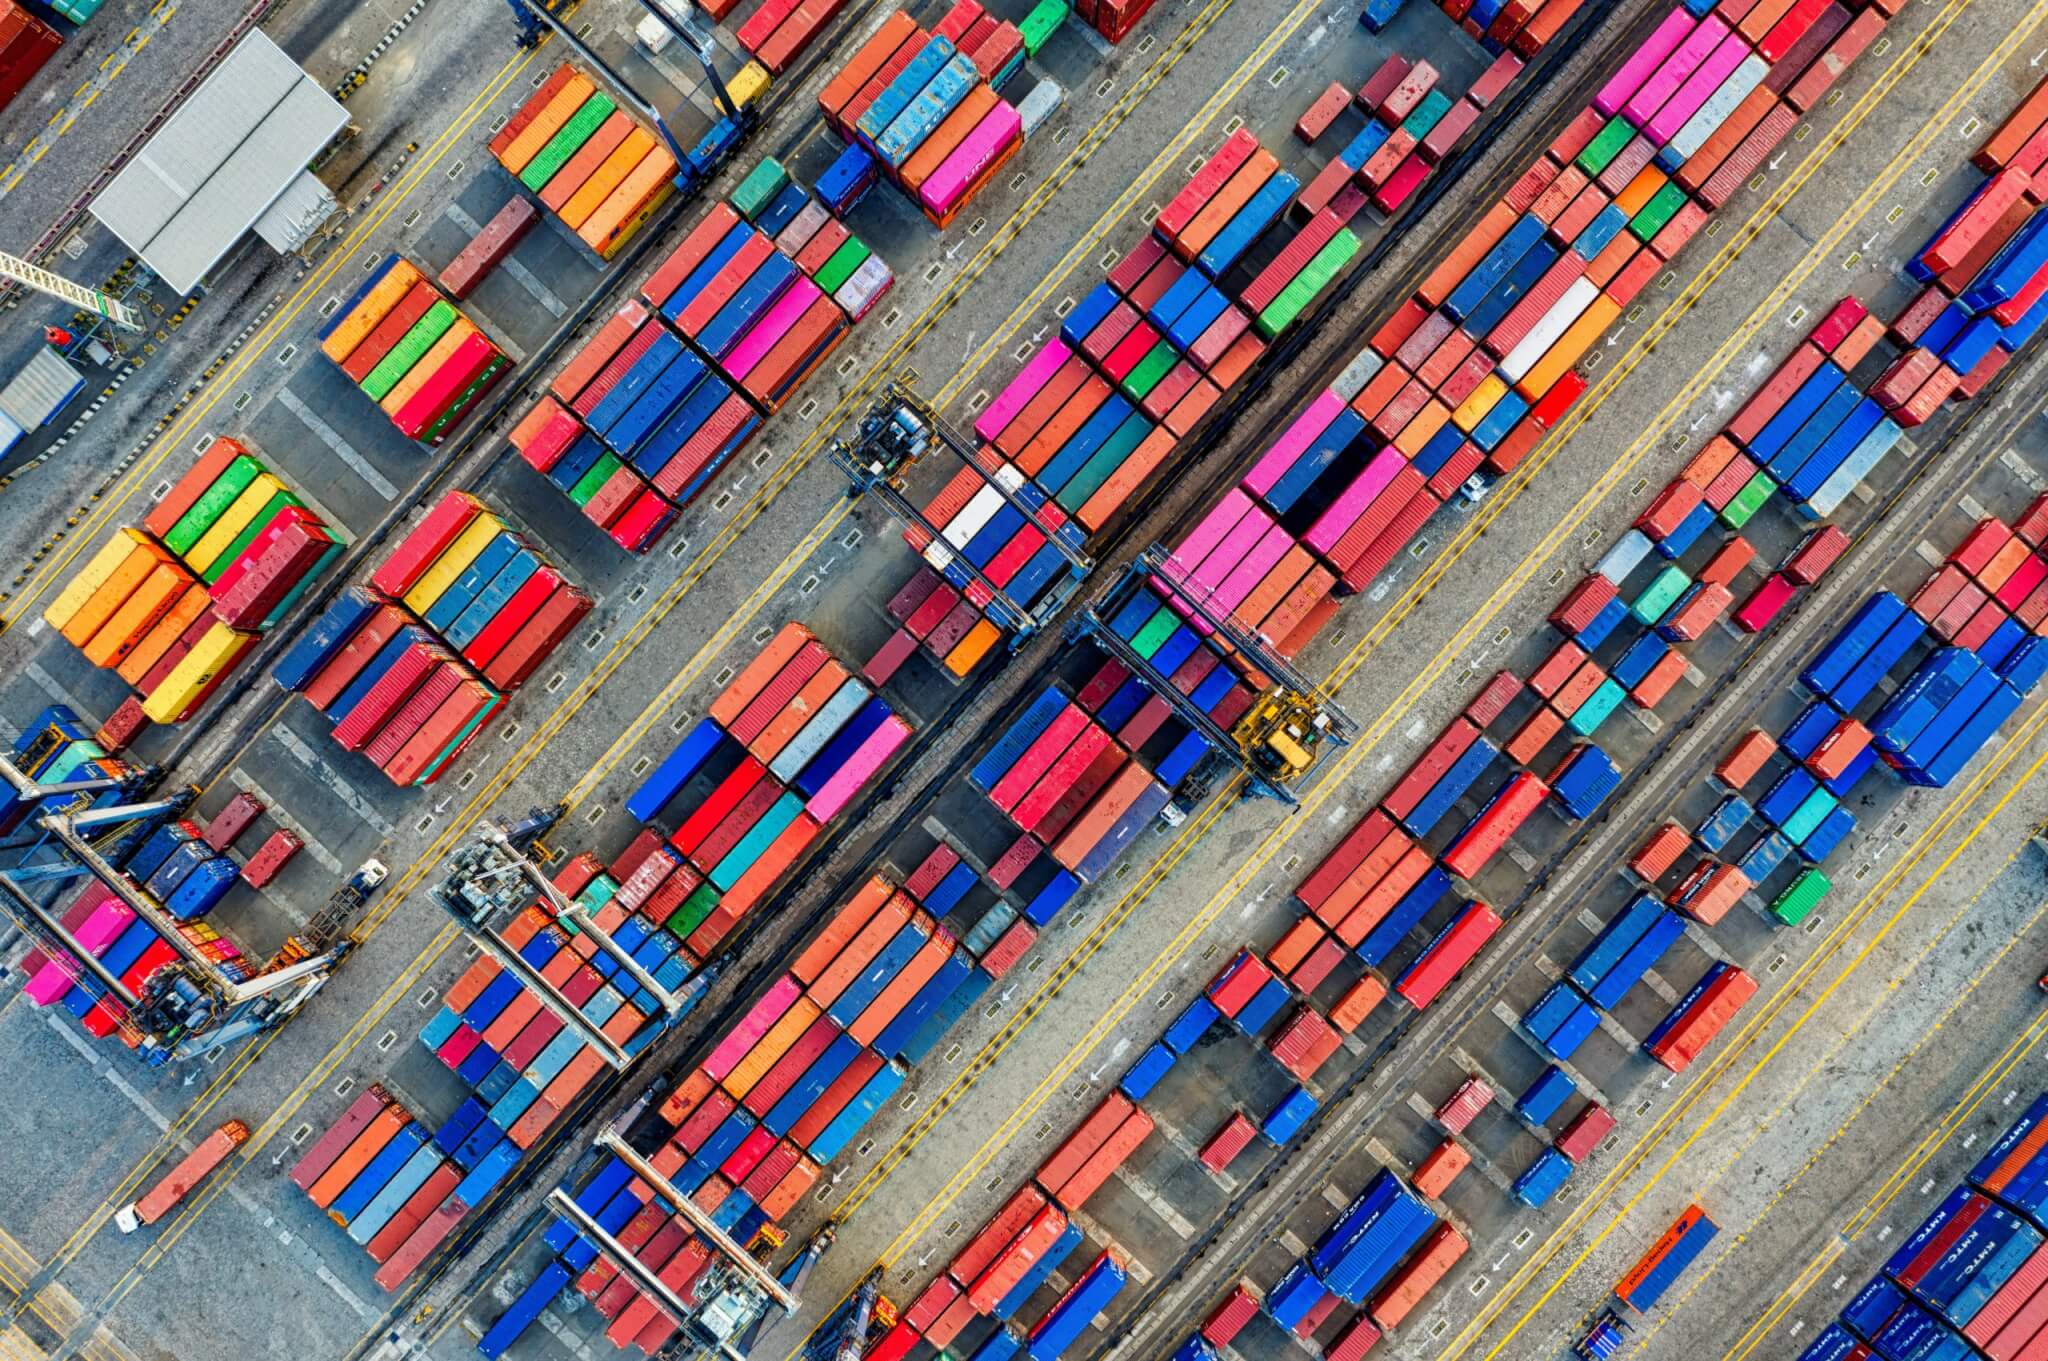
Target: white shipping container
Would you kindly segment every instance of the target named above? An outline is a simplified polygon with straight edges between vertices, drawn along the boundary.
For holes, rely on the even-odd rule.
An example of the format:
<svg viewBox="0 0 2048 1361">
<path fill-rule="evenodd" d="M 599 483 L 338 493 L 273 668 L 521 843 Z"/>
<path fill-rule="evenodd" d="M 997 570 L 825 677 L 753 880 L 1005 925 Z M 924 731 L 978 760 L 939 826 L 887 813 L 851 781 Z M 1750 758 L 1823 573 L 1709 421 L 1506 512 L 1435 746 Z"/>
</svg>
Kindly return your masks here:
<svg viewBox="0 0 2048 1361">
<path fill-rule="evenodd" d="M 1742 62 L 1728 78 L 1686 122 L 1659 153 L 1658 162 L 1668 170 L 1674 170 L 1695 153 L 1761 83 L 1769 70 L 1769 63 L 1759 56 L 1753 54 Z"/>
<path fill-rule="evenodd" d="M 1580 316 L 1599 295 L 1600 290 L 1584 277 L 1574 281 L 1556 303 L 1541 317 L 1525 338 L 1500 361 L 1500 371 L 1512 382 L 1518 382 Z"/>
</svg>

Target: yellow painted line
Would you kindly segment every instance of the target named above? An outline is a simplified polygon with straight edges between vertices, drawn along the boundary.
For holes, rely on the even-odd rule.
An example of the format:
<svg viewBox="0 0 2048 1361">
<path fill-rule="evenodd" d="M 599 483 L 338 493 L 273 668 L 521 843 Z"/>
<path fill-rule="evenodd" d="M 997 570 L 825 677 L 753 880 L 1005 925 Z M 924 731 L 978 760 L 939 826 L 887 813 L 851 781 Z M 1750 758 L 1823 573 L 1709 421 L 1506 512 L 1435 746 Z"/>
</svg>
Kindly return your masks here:
<svg viewBox="0 0 2048 1361">
<path fill-rule="evenodd" d="M 1741 348 L 1897 178 L 1922 141 L 1918 137 L 1818 242 L 1695 379 L 1522 564 L 1499 590 L 1325 773 L 1290 820 L 1276 828 L 1114 1004 L 1076 1042 L 955 1176 L 940 1190 L 882 1254 L 881 1263 L 891 1266 L 950 1205 L 1078 1067 L 1279 852 L 1294 826 L 1304 825 L 1325 801 L 1350 785 L 1352 774 L 1466 648 L 1488 628 L 1549 553 L 1580 526 L 1605 494 L 1648 454 L 1685 406 L 1717 378 Z M 1576 409 L 1577 424 L 1560 424 L 1539 452 L 1485 502 L 1481 512 L 1335 670 L 1334 684 L 1348 679 L 1448 570 L 1579 426 L 1610 399 L 1615 387 L 1724 271 L 1913 66 L 1968 0 L 1951 0 L 1928 30 L 1898 58 L 1782 186 L 1778 187 L 1684 292 Z M 893 1146 L 830 1212 L 835 1221 L 844 1219 L 872 1194 L 999 1057 L 1080 966 L 1098 950 L 1232 803 L 1242 779 L 1234 779 L 1213 799 L 1012 1018 L 937 1098 L 929 1102 Z"/>
<path fill-rule="evenodd" d="M 1528 1283 L 1558 1255 L 1564 1237 L 1584 1224 L 1652 1154 L 1657 1146 L 1695 1106 L 1707 1099 L 1716 1083 L 1794 1002 L 1804 984 L 1851 942 L 1850 936 L 1936 847 L 1940 840 L 2015 761 L 2048 720 L 2048 704 L 2037 708 L 1964 792 L 1929 825 L 1903 859 L 1838 923 L 1827 939 L 1732 1037 L 1725 1038 L 1714 1059 L 1587 1198 L 1517 1273 L 1506 1288 L 1439 1355 L 1439 1361 L 1461 1353 Z M 1486 1354 L 1488 1361 L 1503 1355 L 1515 1338 L 1629 1216 L 1736 1105 L 1743 1093 L 1830 999 L 1864 965 L 1905 916 L 2048 761 L 2044 751 L 1976 823 L 1801 1011 L 1627 1200 L 1605 1212 L 1603 1225 Z"/>
</svg>

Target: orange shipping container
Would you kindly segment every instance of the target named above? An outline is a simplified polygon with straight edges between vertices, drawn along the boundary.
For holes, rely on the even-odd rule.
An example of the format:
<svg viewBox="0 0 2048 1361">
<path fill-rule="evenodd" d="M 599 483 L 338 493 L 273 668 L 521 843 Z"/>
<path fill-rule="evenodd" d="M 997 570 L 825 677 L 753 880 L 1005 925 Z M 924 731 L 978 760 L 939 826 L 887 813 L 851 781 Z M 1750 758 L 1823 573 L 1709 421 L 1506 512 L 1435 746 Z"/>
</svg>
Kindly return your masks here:
<svg viewBox="0 0 2048 1361">
<path fill-rule="evenodd" d="M 1333 1025 L 1347 1033 L 1353 1031 L 1378 1005 L 1387 995 L 1387 986 L 1377 975 L 1368 973 L 1349 989 L 1332 1009 L 1330 1019 Z"/>
<path fill-rule="evenodd" d="M 955 942 L 949 934 L 935 929 L 932 937 L 848 1027 L 847 1034 L 858 1043 L 871 1047 L 882 1032 L 954 952 Z"/>
<path fill-rule="evenodd" d="M 1372 1319 L 1383 1328 L 1392 1328 L 1410 1315 L 1470 1247 L 1468 1241 L 1452 1225 L 1444 1224 L 1438 1227 L 1425 1244 L 1399 1271 L 1390 1283 L 1374 1300 L 1369 1311 Z"/>
<path fill-rule="evenodd" d="M 117 674 L 131 685 L 137 686 L 182 634 L 204 614 L 211 602 L 209 592 L 202 584 L 188 585 L 184 592 L 117 666 Z"/>
<path fill-rule="evenodd" d="M 559 215 L 562 207 L 620 147 L 635 129 L 632 119 L 621 110 L 615 110 L 547 181 L 540 194 L 542 204 Z"/>
<path fill-rule="evenodd" d="M 800 996 L 740 1060 L 721 1082 L 724 1089 L 736 1099 L 743 1099 L 749 1090 L 822 1014 L 822 1008 L 807 998 Z"/>
<path fill-rule="evenodd" d="M 307 1191 L 316 1207 L 326 1210 L 368 1164 L 412 1118 L 406 1111 L 394 1103 L 380 1111 Z"/>
<path fill-rule="evenodd" d="M 558 214 L 571 231 L 580 229 L 655 147 L 653 136 L 635 126 L 613 149 L 564 199 Z"/>
<path fill-rule="evenodd" d="M 864 925 L 894 895 L 894 886 L 879 874 L 870 878 L 854 895 L 852 900 L 829 921 L 824 929 L 799 955 L 788 970 L 800 984 L 811 984 L 832 960 L 857 936 Z"/>
<path fill-rule="evenodd" d="M 1447 1138 L 1434 1149 L 1416 1169 L 1413 1180 L 1416 1190 L 1422 1195 L 1440 1199 L 1443 1193 L 1472 1160 L 1470 1154 L 1454 1140 Z"/>
<path fill-rule="evenodd" d="M 92 638 L 83 650 L 86 658 L 96 666 L 110 668 L 117 666 L 153 629 L 193 583 L 190 575 L 177 563 L 160 563 L 153 570 Z"/>
<path fill-rule="evenodd" d="M 578 236 L 603 259 L 611 259 L 653 215 L 672 193 L 677 163 L 665 149 L 656 148 L 637 165 L 615 191 L 578 230 Z"/>
<path fill-rule="evenodd" d="M 1067 1138 L 1035 1175 L 1039 1185 L 1055 1192 L 1075 1175 L 1086 1161 L 1135 1110 L 1134 1104 L 1120 1093 L 1112 1092 Z"/>
<path fill-rule="evenodd" d="M 1277 157 L 1261 147 L 1249 157 L 1190 221 L 1187 227 L 1171 245 L 1182 260 L 1194 260 L 1278 169 Z"/>
<path fill-rule="evenodd" d="M 508 145 L 498 159 L 514 175 L 519 174 L 539 151 L 554 137 L 596 89 L 591 80 L 579 73 L 571 76 L 541 110 L 537 112 L 521 134 Z"/>
<path fill-rule="evenodd" d="M 984 82 L 973 87 L 965 98 L 916 149 L 903 166 L 898 178 L 912 194 L 921 189 L 925 181 L 999 102 L 994 90 Z"/>
<path fill-rule="evenodd" d="M 1154 1130 L 1153 1119 L 1141 1109 L 1134 1109 L 1126 1119 L 1058 1190 L 1053 1197 L 1071 1211 L 1081 1208 Z"/>
<path fill-rule="evenodd" d="M 784 626 L 753 660 L 749 662 L 713 701 L 708 710 L 709 716 L 723 727 L 729 727 L 784 665 L 809 642 L 815 641 L 815 636 L 801 624 L 792 621 Z"/>
<path fill-rule="evenodd" d="M 63 626 L 61 635 L 75 646 L 83 648 L 159 566 L 174 561 L 168 551 L 147 540 L 134 543 L 127 555 L 100 586 L 95 590 Z"/>
<path fill-rule="evenodd" d="M 778 713 L 771 717 L 762 729 L 747 745 L 748 751 L 764 764 L 770 763 L 850 677 L 846 667 L 829 657 Z"/>
<path fill-rule="evenodd" d="M 1175 448 L 1177 441 L 1173 433 L 1162 426 L 1153 429 L 1129 456 L 1117 467 L 1103 484 L 1078 510 L 1075 517 L 1090 532 L 1099 531 L 1126 503 L 1134 492 L 1156 471 Z"/>
<path fill-rule="evenodd" d="M 820 109 L 830 117 L 837 115 L 861 88 L 876 75 L 903 44 L 920 35 L 921 29 L 910 15 L 899 10 L 891 13 L 874 35 L 856 51 L 822 89 L 819 96 Z"/>
<path fill-rule="evenodd" d="M 807 995 L 822 1007 L 829 1007 L 881 950 L 910 920 L 913 906 L 908 896 L 898 892 L 876 910 L 851 941 L 819 974 L 816 981 L 807 989 Z"/>
</svg>

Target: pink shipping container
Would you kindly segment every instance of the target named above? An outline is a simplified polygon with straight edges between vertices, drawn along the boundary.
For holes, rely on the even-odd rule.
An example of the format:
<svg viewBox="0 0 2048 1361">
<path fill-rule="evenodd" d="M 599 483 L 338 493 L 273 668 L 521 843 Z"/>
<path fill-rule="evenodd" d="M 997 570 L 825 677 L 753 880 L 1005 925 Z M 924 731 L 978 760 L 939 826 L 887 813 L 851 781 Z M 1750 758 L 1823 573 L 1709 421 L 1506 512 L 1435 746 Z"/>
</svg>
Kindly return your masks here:
<svg viewBox="0 0 2048 1361">
<path fill-rule="evenodd" d="M 1554 1146 L 1575 1164 L 1590 1155 L 1615 1127 L 1616 1120 L 1604 1107 L 1597 1104 L 1589 1104 L 1576 1115 L 1558 1136 Z"/>
<path fill-rule="evenodd" d="M 1621 111 L 1623 117 L 1634 126 L 1644 129 L 1650 120 L 1674 95 L 1725 39 L 1729 31 L 1726 23 L 1716 16 L 1710 15 L 1696 26 L 1629 99 Z"/>
<path fill-rule="evenodd" d="M 742 335 L 723 360 L 723 369 L 735 379 L 743 381 L 776 344 L 784 338 L 813 303 L 822 295 L 813 281 L 800 275 L 764 314 Z"/>
<path fill-rule="evenodd" d="M 1982 1349 L 2007 1324 L 2024 1304 L 2048 1286 L 2048 1244 L 2036 1249 L 1982 1307 L 1963 1330 L 1965 1337 Z"/>
<path fill-rule="evenodd" d="M 1788 135 L 1799 119 L 1798 112 L 1786 105 L 1780 104 L 1770 110 L 1698 191 L 1697 197 L 1710 209 L 1720 208 L 1755 174 L 1783 138 Z"/>
<path fill-rule="evenodd" d="M 1751 633 L 1759 632 L 1770 625 L 1790 600 L 1796 589 L 1794 583 L 1782 573 L 1774 574 L 1758 587 L 1734 612 L 1732 619 L 1738 629 Z"/>
<path fill-rule="evenodd" d="M 1316 215 L 1294 236 L 1275 258 L 1246 288 L 1240 299 L 1247 308 L 1256 313 L 1264 310 L 1297 275 L 1313 256 L 1332 240 L 1344 222 L 1333 211 L 1326 209 Z"/>
<path fill-rule="evenodd" d="M 1326 555 L 1393 480 L 1397 472 L 1409 466 L 1398 450 L 1387 448 L 1381 450 L 1339 495 L 1303 536 L 1303 542 L 1313 550 Z"/>
<path fill-rule="evenodd" d="M 1602 116 L 1613 116 L 1637 92 L 1659 66 L 1696 27 L 1696 22 L 1683 8 L 1675 8 L 1595 95 L 1593 106 Z"/>
<path fill-rule="evenodd" d="M 740 1020 L 700 1066 L 715 1081 L 722 1081 L 791 1006 L 803 990 L 793 977 L 783 974 Z"/>
<path fill-rule="evenodd" d="M 1727 33 L 1701 64 L 1649 121 L 1643 130 L 1646 136 L 1659 147 L 1667 143 L 1750 54 L 1750 47 L 1740 34 Z"/>
<path fill-rule="evenodd" d="M 1463 1132 L 1477 1115 L 1492 1102 L 1494 1093 L 1490 1085 L 1476 1077 L 1470 1077 L 1436 1110 L 1435 1117 L 1439 1124 L 1454 1132 Z"/>
<path fill-rule="evenodd" d="M 928 212 L 942 217 L 956 209 L 977 178 L 1022 136 L 1021 119 L 1015 107 L 1000 101 L 926 180 L 919 193 L 920 201 Z"/>
<path fill-rule="evenodd" d="M 977 418 L 974 424 L 974 432 L 981 440 L 991 443 L 1074 353 L 1063 341 L 1055 340 L 1036 354 Z"/>
<path fill-rule="evenodd" d="M 1257 1313 L 1260 1305 L 1260 1297 L 1248 1283 L 1242 1281 L 1234 1286 L 1230 1294 L 1210 1312 L 1201 1327 L 1201 1335 L 1215 1346 L 1226 1346 Z"/>
<path fill-rule="evenodd" d="M 1199 1158 L 1204 1167 L 1213 1172 L 1222 1173 L 1250 1142 L 1256 1133 L 1256 1128 L 1241 1111 L 1234 1111 L 1229 1119 L 1201 1148 Z"/>
<path fill-rule="evenodd" d="M 1317 436 L 1321 435 L 1344 409 L 1345 400 L 1334 391 L 1325 388 L 1307 407 L 1303 409 L 1242 480 L 1242 485 L 1254 495 L 1264 496 L 1294 464 Z M 1230 503 L 1228 495 L 1219 506 Z"/>
<path fill-rule="evenodd" d="M 1357 518 L 1326 554 L 1327 559 L 1349 576 L 1355 566 L 1371 555 L 1372 550 L 1424 483 L 1425 479 L 1414 466 L 1404 461 L 1397 466 L 1386 488 Z M 1363 569 L 1368 576 L 1377 573 L 1377 566 Z M 1398 451 L 1390 449 L 1385 454 L 1398 456 Z"/>
<path fill-rule="evenodd" d="M 806 805 L 805 812 L 820 823 L 828 822 L 842 811 L 860 789 L 882 768 L 909 737 L 912 729 L 901 717 L 891 714 L 852 754 Z"/>
</svg>

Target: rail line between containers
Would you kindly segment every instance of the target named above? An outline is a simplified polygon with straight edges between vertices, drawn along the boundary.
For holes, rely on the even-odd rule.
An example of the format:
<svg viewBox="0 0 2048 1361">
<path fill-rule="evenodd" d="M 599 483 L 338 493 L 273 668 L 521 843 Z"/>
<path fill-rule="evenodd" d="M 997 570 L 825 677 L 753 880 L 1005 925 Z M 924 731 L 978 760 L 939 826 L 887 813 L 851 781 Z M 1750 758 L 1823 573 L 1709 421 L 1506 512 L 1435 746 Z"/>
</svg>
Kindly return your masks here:
<svg viewBox="0 0 2048 1361">
<path fill-rule="evenodd" d="M 348 261 L 356 256 L 378 228 L 424 183 L 427 176 L 467 133 L 486 107 L 517 77 L 542 49 L 535 48 L 507 62 L 389 190 L 307 277 L 289 302 L 272 315 L 212 380 L 209 392 L 177 416 L 136 464 L 90 498 L 99 503 L 70 529 L 70 540 L 53 551 L 17 597 L 0 606 L 0 636 L 11 631 L 108 521 L 216 407 L 231 387 L 269 348 Z"/>
<path fill-rule="evenodd" d="M 546 745 L 657 624 L 796 475 L 822 445 L 822 437 L 813 436 L 808 449 L 784 464 L 690 567 L 615 646 L 596 671 L 496 775 L 430 847 L 412 863 L 394 890 L 385 894 L 355 931 L 359 940 L 369 934 L 403 904 L 433 866 Z M 1045 183 L 948 289 L 871 370 L 866 389 L 872 391 L 887 368 L 932 328 L 999 253 L 1048 202 L 1109 130 L 1120 124 L 1235 0 L 1211 0 L 1207 8 L 1190 22 L 1140 79 L 1075 146 L 1056 175 Z M 366 1011 L 249 1141 L 228 1176 L 215 1178 L 200 1198 L 188 1205 L 146 1258 L 152 1266 L 180 1235 L 185 1223 L 200 1214 L 232 1176 L 296 1111 L 312 1090 L 418 980 L 458 935 L 452 926 L 442 928 L 370 1009 Z M 89 1238 L 112 1212 L 115 1202 L 151 1168 L 260 1055 L 278 1032 L 270 1032 L 242 1050 L 209 1088 L 175 1122 L 158 1147 L 144 1157 L 116 1193 L 79 1232 Z M 1217 109 L 1235 95 L 1286 34 L 1277 31 L 1211 99 Z M 1162 173 L 1168 156 L 1179 157 L 1187 143 L 1178 137 L 1139 181 L 1140 186 Z M 821 541 L 847 512 L 848 503 L 841 501 L 811 533 Z M 778 570 L 785 581 L 809 549 L 791 557 Z M 1120 202 L 1090 232 L 1130 210 Z M 1314 11 L 1314 4 L 1302 0 L 1295 27 Z M 858 389 L 840 402 L 840 410 L 848 410 L 860 394 Z M 607 760 L 614 764 L 625 748 L 617 743 Z M 714 653 L 706 649 L 697 660 L 699 671 Z M 758 592 L 764 600 L 773 590 Z M 834 428 L 830 420 L 819 428 Z"/>
<path fill-rule="evenodd" d="M 1856 953 L 1758 1058 L 1637 1191 L 1615 1209 L 1580 1252 L 1486 1355 L 1497 1358 L 1515 1337 L 1708 1131 L 1727 1113 L 1748 1086 L 1846 981 L 1855 974 L 1899 923 L 2022 789 L 2048 764 L 2048 751 L 2041 753 L 1876 930 Z M 1963 797 L 1948 806 L 1901 861 L 1851 911 L 1855 922 L 1870 914 L 1863 909 L 1894 888 L 1921 860 L 2048 724 L 2048 706 L 2040 706 L 2005 744 Z M 1760 1035 L 1761 1030 L 1788 1007 L 1812 971 L 1836 953 L 1830 946 L 1847 941 L 1840 927 L 1820 951 L 1809 957 L 1722 1055 L 1726 1061 L 1707 1071 L 1655 1125 L 1656 1138 L 1668 1133 Z M 1519 1273 L 1508 1290 L 1518 1292 L 1533 1274 L 1556 1257 L 1562 1235 L 1584 1223 L 1581 1213 L 1599 1204 L 1626 1176 L 1647 1161 L 1653 1136 L 1647 1134 Z M 1466 1329 L 1469 1334 L 1500 1314 L 1496 1302 L 1491 1302 Z M 1472 1339 L 1463 1335 L 1439 1356 L 1452 1356 Z"/>
<path fill-rule="evenodd" d="M 1023 1029 L 1215 822 L 1242 783 L 1235 779 L 1212 800 L 1024 1005 L 832 1212 L 841 1219 L 867 1198 Z M 1051 1070 L 976 1155 L 904 1229 L 881 1257 L 885 1266 L 894 1262 L 1049 1098 L 1051 1094 L 1277 853 L 1295 819 L 1275 830 L 1129 989 Z M 1643 457 L 1683 404 L 1695 398 L 1734 357 L 1732 340 L 1651 430 L 1638 438 L 1630 455 L 1597 486 L 1487 603 L 1338 759 L 1303 802 L 1303 815 L 1318 808 L 1449 666 L 1449 660 L 1487 628 L 1539 562 L 1582 523 L 1598 499 Z M 1929 25 L 1701 274 L 1709 284 L 1756 238 L 1764 224 L 1881 101 L 1969 1 L 1950 0 Z M 1526 477 L 1497 492 L 1450 548 L 1358 645 L 1336 674 L 1343 680 L 1355 672 L 1393 627 L 1419 604 L 1421 598 L 1528 482 Z M 1833 229 L 1810 249 L 1799 270 L 1753 313 L 1742 334 L 1752 336 L 1789 290 L 1805 277 L 1922 149 L 1932 134 L 1923 129 Z M 1610 369 L 1608 393 L 1667 330 L 1654 326 L 1630 350 L 1633 362 Z M 1666 313 L 1671 325 L 1698 299 L 1697 280 Z M 1555 431 L 1530 469 L 1532 476 L 1563 442 Z M 1971 77 L 1977 86 L 2004 57 L 1996 55 Z M 1951 101 L 1943 120 L 1975 91 L 1968 83 Z"/>
<path fill-rule="evenodd" d="M 1991 1065 L 1984 1068 L 1956 1104 L 1922 1139 L 1822 1248 L 1725 1353 L 1722 1361 L 1739 1361 L 1753 1351 L 1818 1278 L 1901 1192 L 1912 1178 L 1950 1141 L 1995 1085 L 2009 1075 L 2048 1035 L 2048 1012 L 2038 1012 Z M 2006 959 L 2023 935 L 2048 915 L 2048 903 L 2036 909 L 2022 929 L 2004 943 L 1935 1020 L 1797 1172 L 1767 1200 L 1757 1217 L 1760 1221 L 1798 1184 L 1926 1044 Z M 1728 1259 L 1723 1252 L 1660 1315 L 1643 1342 L 1662 1330 Z M 1947 931 L 1982 896 L 1982 888 L 1943 930 Z M 1993 880 L 2018 860 L 2017 852 L 1992 876 Z"/>
</svg>

